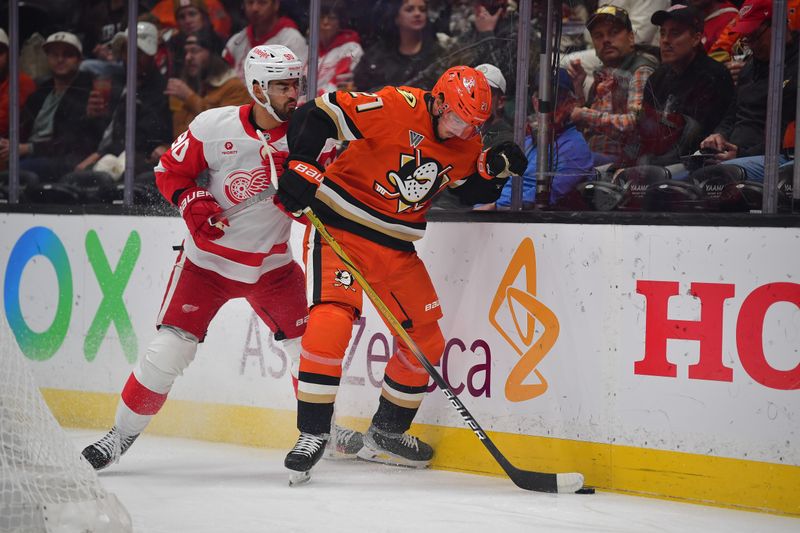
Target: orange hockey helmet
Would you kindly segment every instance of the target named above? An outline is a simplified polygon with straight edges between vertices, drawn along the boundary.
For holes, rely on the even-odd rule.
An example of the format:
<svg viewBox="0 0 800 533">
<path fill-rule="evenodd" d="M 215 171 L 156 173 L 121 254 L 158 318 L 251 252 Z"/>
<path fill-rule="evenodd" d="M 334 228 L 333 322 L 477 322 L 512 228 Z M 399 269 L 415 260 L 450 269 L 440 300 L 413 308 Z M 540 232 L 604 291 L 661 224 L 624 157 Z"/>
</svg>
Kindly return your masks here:
<svg viewBox="0 0 800 533">
<path fill-rule="evenodd" d="M 458 117 L 468 124 L 478 129 L 491 115 L 491 91 L 488 83 L 483 73 L 471 67 L 465 66 L 456 66 L 448 69 L 438 80 L 432 89 L 432 93 L 435 97 L 442 93 L 444 101 L 444 109 L 454 111 Z"/>
</svg>

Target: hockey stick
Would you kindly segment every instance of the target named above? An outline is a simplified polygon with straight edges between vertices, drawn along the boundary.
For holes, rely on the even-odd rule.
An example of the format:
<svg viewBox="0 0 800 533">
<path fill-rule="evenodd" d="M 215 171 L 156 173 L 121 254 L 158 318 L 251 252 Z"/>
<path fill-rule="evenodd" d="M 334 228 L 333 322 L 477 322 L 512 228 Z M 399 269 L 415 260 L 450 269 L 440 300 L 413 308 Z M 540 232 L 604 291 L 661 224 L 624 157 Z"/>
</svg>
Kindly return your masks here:
<svg viewBox="0 0 800 533">
<path fill-rule="evenodd" d="M 257 134 L 263 145 L 270 163 L 271 177 L 268 188 L 255 195 L 248 198 L 208 218 L 209 225 L 224 229 L 224 225 L 222 224 L 222 220 L 227 219 L 245 209 L 274 195 L 276 191 L 276 174 L 274 162 L 271 153 L 273 149 L 267 142 L 263 134 L 260 130 L 256 130 Z"/>
<path fill-rule="evenodd" d="M 302 211 L 306 217 L 331 247 L 340 260 L 347 266 L 351 273 L 378 310 L 409 348 L 469 427 L 475 434 L 513 482 L 520 488 L 533 491 L 553 493 L 573 493 L 582 489 L 584 477 L 579 473 L 545 473 L 520 469 L 511 464 L 495 445 L 447 383 L 427 358 L 402 325 L 374 290 L 342 248 L 317 217 L 309 206 Z"/>
</svg>

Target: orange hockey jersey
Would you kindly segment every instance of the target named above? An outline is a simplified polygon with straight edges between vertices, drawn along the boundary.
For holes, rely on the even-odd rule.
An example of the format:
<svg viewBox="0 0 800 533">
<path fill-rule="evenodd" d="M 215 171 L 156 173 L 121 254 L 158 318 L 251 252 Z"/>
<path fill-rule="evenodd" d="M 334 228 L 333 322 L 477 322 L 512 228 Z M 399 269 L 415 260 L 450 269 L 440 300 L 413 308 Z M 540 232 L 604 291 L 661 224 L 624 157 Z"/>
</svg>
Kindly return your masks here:
<svg viewBox="0 0 800 533">
<path fill-rule="evenodd" d="M 478 136 L 468 140 L 453 138 L 443 141 L 437 140 L 426 100 L 430 94 L 420 89 L 408 87 L 386 87 L 374 93 L 332 91 L 315 99 L 315 105 L 324 112 L 335 127 L 337 139 L 349 141 L 349 146 L 325 171 L 325 177 L 315 196 L 322 203 L 316 210 L 325 222 L 397 249 L 413 249 L 412 242 L 421 238 L 425 230 L 425 215 L 434 196 L 448 187 L 458 187 L 466 177 L 477 173 L 476 163 L 481 151 L 481 142 Z"/>
</svg>

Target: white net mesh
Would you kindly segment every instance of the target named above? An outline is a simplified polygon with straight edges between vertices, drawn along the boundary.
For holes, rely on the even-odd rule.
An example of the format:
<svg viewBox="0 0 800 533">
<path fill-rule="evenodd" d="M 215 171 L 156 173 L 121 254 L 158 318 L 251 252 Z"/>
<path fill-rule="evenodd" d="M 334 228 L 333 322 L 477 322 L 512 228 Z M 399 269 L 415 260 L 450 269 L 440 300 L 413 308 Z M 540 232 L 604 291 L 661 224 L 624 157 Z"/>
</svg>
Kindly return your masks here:
<svg viewBox="0 0 800 533">
<path fill-rule="evenodd" d="M 121 532 L 132 531 L 129 515 L 113 494 L 107 493 L 102 487 L 93 469 L 80 455 L 51 413 L 38 390 L 28 366 L 4 320 L 0 320 L 0 533 L 69 532 Z"/>
</svg>

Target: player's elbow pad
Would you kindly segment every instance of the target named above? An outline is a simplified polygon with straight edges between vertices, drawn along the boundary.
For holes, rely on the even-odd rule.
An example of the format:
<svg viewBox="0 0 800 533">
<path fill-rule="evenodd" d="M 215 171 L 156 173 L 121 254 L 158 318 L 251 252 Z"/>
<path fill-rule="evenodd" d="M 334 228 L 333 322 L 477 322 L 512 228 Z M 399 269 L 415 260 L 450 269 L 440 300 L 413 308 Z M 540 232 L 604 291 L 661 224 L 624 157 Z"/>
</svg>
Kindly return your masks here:
<svg viewBox="0 0 800 533">
<path fill-rule="evenodd" d="M 458 197 L 460 202 L 464 205 L 471 205 L 494 202 L 498 199 L 505 184 L 508 178 L 500 178 L 486 179 L 477 174 L 477 173 L 465 179 L 463 183 L 459 186 L 450 188 L 450 191 Z"/>
<path fill-rule="evenodd" d="M 306 103 L 295 110 L 289 123 L 287 134 L 287 141 L 293 157 L 301 153 L 309 158 L 316 158 L 322 150 L 328 138 L 338 138 L 338 131 L 336 125 L 324 111 L 316 106 L 313 100 Z"/>
</svg>

